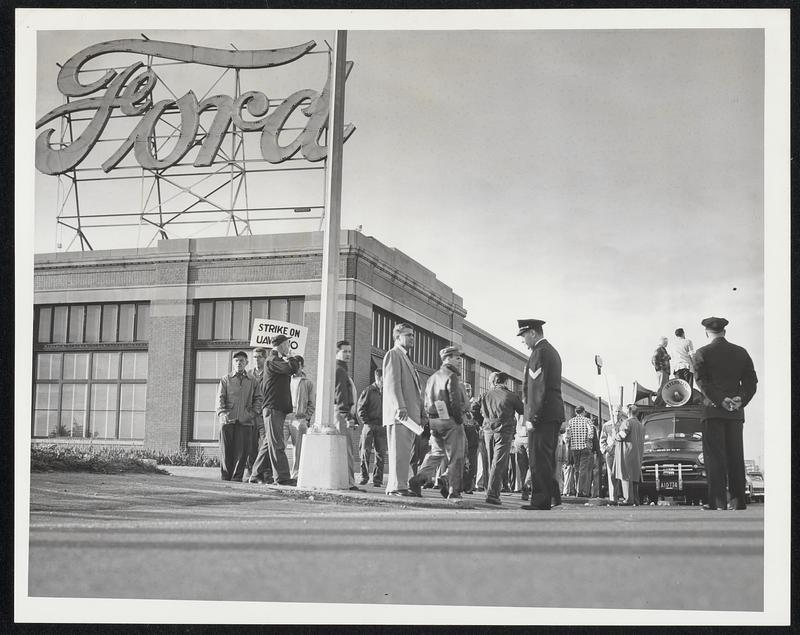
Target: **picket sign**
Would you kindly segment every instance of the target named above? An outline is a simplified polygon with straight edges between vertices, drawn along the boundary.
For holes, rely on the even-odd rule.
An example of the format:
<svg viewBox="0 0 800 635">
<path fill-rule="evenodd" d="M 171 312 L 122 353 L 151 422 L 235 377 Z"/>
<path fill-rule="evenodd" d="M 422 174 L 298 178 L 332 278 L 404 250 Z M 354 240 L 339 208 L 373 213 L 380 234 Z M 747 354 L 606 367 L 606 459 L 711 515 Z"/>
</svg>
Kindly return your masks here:
<svg viewBox="0 0 800 635">
<path fill-rule="evenodd" d="M 250 343 L 250 347 L 263 347 L 268 348 L 272 347 L 272 341 L 277 335 L 281 334 L 285 335 L 291 339 L 290 350 L 289 355 L 296 356 L 296 355 L 305 356 L 305 349 L 307 338 L 308 328 L 304 326 L 281 321 L 257 318 L 253 320 Z"/>
</svg>

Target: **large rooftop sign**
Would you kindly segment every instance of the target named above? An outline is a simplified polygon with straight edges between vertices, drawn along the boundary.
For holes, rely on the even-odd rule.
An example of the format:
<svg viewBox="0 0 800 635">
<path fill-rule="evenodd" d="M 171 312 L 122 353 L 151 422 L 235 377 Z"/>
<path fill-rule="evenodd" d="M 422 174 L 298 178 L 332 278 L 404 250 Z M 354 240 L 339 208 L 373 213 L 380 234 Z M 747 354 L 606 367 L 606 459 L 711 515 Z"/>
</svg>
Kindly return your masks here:
<svg viewBox="0 0 800 635">
<path fill-rule="evenodd" d="M 308 230 L 307 220 L 320 219 L 323 211 L 324 179 L 320 178 L 328 150 L 328 121 L 331 98 L 330 75 L 331 50 L 311 40 L 287 47 L 241 50 L 232 43 L 230 49 L 162 41 L 142 35 L 142 39 L 119 39 L 90 45 L 76 53 L 68 51 L 54 71 L 58 93 L 42 84 L 39 97 L 47 95 L 46 112 L 36 121 L 36 170 L 59 179 L 52 196 L 56 209 L 56 249 L 86 249 L 152 245 L 154 240 Z M 280 36 L 282 45 L 291 34 L 259 32 L 257 40 Z M 219 46 L 216 36 L 198 31 L 197 38 Z M 345 125 L 344 140 L 354 132 L 353 124 Z M 54 108 L 53 94 L 64 99 Z M 267 221 L 283 221 L 280 227 Z M 345 75 L 353 67 L 348 61 Z"/>
<path fill-rule="evenodd" d="M 138 121 L 129 135 L 102 164 L 102 169 L 109 173 L 132 149 L 138 164 L 147 169 L 161 169 L 175 165 L 196 145 L 200 114 L 207 110 L 215 110 L 216 114 L 193 163 L 196 167 L 210 167 L 231 124 L 246 132 L 261 131 L 260 146 L 263 159 L 274 164 L 280 163 L 300 152 L 308 161 L 318 161 L 326 157 L 326 148 L 318 143 L 329 118 L 329 84 L 319 92 L 309 89 L 296 91 L 270 111 L 269 98 L 261 91 L 247 91 L 235 97 L 218 93 L 198 101 L 192 89 L 179 98 L 153 102 L 152 95 L 158 79 L 152 68 L 143 68 L 143 62 L 137 60 L 119 73 L 109 68 L 101 78 L 88 83 L 81 83 L 79 72 L 86 62 L 109 53 L 128 53 L 224 68 L 247 69 L 267 68 L 288 64 L 303 56 L 317 45 L 313 41 L 287 48 L 272 50 L 226 50 L 150 40 L 121 39 L 89 46 L 72 57 L 61 67 L 57 81 L 58 89 L 69 101 L 45 114 L 35 125 L 40 128 L 58 118 L 80 112 L 93 112 L 91 122 L 80 135 L 65 147 L 51 145 L 54 128 L 44 129 L 36 138 L 36 168 L 48 175 L 63 174 L 79 165 L 98 141 L 115 109 Z M 165 157 L 155 157 L 152 141 L 156 123 L 165 112 L 177 108 L 180 114 L 179 135 L 173 148 Z M 309 118 L 304 128 L 289 144 L 281 145 L 277 139 L 290 115 L 305 103 L 302 112 Z M 345 139 L 354 131 L 352 124 L 347 124 Z"/>
</svg>

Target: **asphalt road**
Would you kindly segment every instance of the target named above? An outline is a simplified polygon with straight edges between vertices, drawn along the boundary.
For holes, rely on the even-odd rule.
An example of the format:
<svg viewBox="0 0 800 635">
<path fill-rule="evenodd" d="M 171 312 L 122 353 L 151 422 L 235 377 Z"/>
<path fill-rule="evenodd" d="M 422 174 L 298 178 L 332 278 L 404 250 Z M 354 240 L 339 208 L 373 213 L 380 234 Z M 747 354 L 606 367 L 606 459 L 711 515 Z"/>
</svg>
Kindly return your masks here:
<svg viewBox="0 0 800 635">
<path fill-rule="evenodd" d="M 455 508 L 429 489 L 420 500 L 390 499 L 376 490 L 365 494 L 324 494 L 179 476 L 50 473 L 31 476 L 29 591 L 30 596 L 345 603 L 763 611 L 763 507 L 754 505 L 742 512 L 706 512 L 696 507 L 618 508 L 565 504 L 548 512 L 521 511 L 518 495 L 503 497 L 503 508 L 489 507 L 478 494 L 468 500 L 465 510 Z"/>
</svg>

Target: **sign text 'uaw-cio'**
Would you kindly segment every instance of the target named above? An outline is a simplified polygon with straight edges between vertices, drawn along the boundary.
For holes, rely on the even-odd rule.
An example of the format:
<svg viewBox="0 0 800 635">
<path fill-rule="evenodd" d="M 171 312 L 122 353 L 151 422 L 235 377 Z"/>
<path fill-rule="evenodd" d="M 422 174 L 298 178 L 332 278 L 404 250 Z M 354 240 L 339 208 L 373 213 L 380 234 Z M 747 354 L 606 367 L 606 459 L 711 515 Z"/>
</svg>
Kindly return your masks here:
<svg viewBox="0 0 800 635">
<path fill-rule="evenodd" d="M 328 124 L 330 97 L 330 75 L 322 91 L 304 89 L 292 93 L 271 111 L 269 98 L 261 91 L 248 91 L 234 98 L 223 94 L 212 95 L 199 101 L 191 89 L 179 98 L 154 102 L 151 96 L 158 81 L 156 74 L 139 60 L 119 72 L 109 69 L 98 80 L 83 84 L 78 77 L 81 69 L 87 61 L 109 53 L 127 53 L 223 68 L 242 69 L 260 69 L 288 64 L 305 55 L 316 46 L 314 40 L 288 48 L 259 50 L 227 50 L 151 40 L 120 39 L 89 46 L 71 57 L 58 72 L 57 86 L 68 101 L 40 118 L 36 124 L 37 129 L 54 120 L 80 112 L 94 112 L 88 125 L 71 143 L 51 145 L 52 128 L 44 129 L 36 138 L 36 167 L 42 173 L 56 175 L 69 171 L 81 163 L 99 140 L 115 109 L 129 117 L 142 117 L 127 138 L 100 166 L 106 172 L 112 171 L 132 149 L 137 162 L 144 168 L 153 170 L 167 168 L 177 163 L 195 146 L 201 113 L 207 110 L 216 112 L 210 126 L 204 133 L 193 166 L 206 167 L 211 165 L 231 124 L 246 132 L 261 132 L 260 151 L 266 162 L 280 163 L 300 152 L 307 161 L 318 161 L 325 158 L 328 149 L 318 143 Z M 179 133 L 173 149 L 163 157 L 155 155 L 151 140 L 157 123 L 165 113 L 177 110 L 180 116 Z M 290 143 L 280 146 L 278 138 L 290 116 L 299 108 L 308 119 L 305 126 Z M 355 128 L 352 124 L 346 124 L 343 138 L 348 138 Z M 347 75 L 353 62 L 347 62 Z"/>
</svg>

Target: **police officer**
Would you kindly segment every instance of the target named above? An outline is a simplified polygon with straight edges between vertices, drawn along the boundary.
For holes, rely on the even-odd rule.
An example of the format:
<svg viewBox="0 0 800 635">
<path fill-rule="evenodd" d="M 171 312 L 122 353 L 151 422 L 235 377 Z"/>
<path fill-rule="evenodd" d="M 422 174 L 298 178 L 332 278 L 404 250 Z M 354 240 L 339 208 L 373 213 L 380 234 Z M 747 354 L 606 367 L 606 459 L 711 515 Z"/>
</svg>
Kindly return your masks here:
<svg viewBox="0 0 800 635">
<path fill-rule="evenodd" d="M 519 331 L 517 335 L 522 337 L 531 354 L 525 368 L 523 391 L 525 398 L 525 410 L 524 417 L 529 437 L 529 450 L 532 456 L 532 468 L 533 492 L 529 505 L 522 505 L 523 510 L 549 510 L 552 505 L 561 505 L 560 493 L 554 476 L 556 443 L 561 424 L 564 420 L 564 406 L 561 394 L 561 375 L 562 365 L 559 353 L 543 336 L 543 320 L 533 319 L 518 320 Z"/>
<path fill-rule="evenodd" d="M 708 502 L 703 509 L 745 509 L 745 476 L 743 442 L 744 409 L 756 392 L 757 378 L 751 357 L 744 348 L 728 342 L 725 337 L 728 320 L 716 317 L 708 317 L 701 322 L 711 343 L 697 349 L 695 356 L 696 382 L 704 396 L 703 433 L 703 450 L 708 477 Z M 726 480 L 731 502 L 726 502 Z"/>
</svg>

